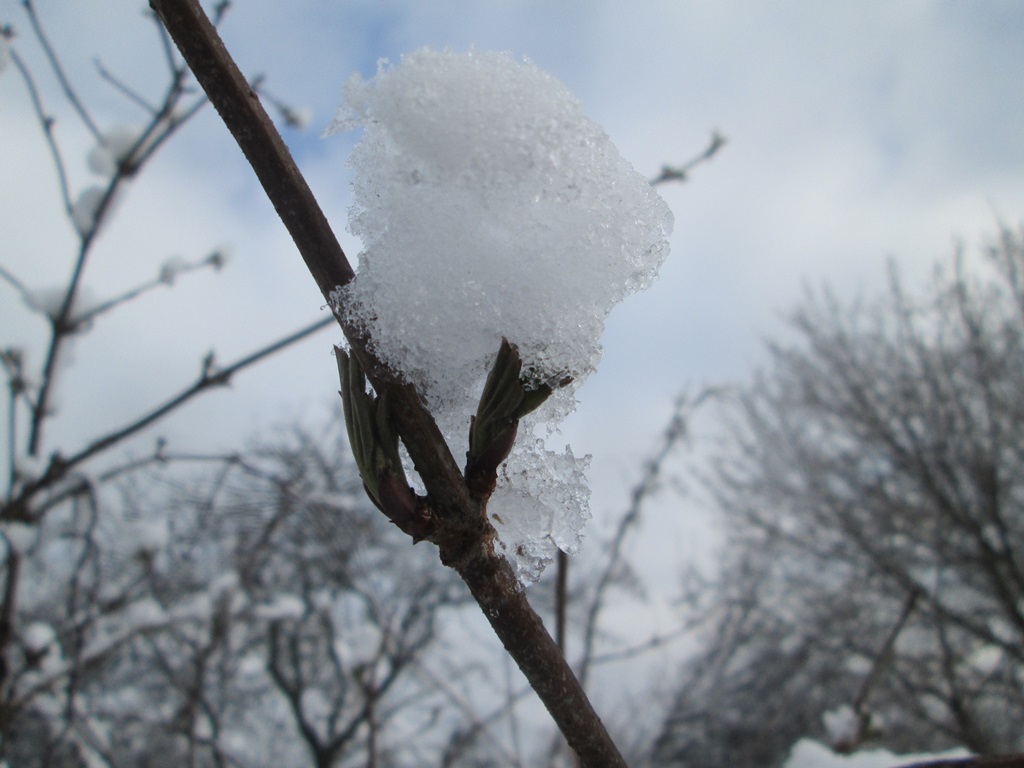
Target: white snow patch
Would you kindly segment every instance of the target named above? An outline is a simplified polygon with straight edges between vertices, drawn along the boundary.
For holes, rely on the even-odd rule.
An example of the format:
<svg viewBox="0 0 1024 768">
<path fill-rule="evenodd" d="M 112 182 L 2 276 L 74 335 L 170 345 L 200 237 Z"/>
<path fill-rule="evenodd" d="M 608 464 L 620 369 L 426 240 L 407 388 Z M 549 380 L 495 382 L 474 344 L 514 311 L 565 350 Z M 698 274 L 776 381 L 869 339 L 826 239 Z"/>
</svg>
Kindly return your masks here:
<svg viewBox="0 0 1024 768">
<path fill-rule="evenodd" d="M 22 633 L 21 638 L 24 645 L 29 652 L 37 654 L 42 652 L 47 649 L 50 645 L 56 641 L 56 633 L 51 625 L 40 622 L 34 622 L 26 627 Z"/>
<path fill-rule="evenodd" d="M 857 713 L 847 704 L 822 713 L 822 721 L 828 735 L 829 741 L 832 745 L 847 744 L 855 744 L 858 738 L 860 729 L 860 723 Z"/>
<path fill-rule="evenodd" d="M 1003 661 L 1005 657 L 1005 652 L 1001 647 L 990 645 L 986 645 L 979 648 L 968 656 L 965 662 L 966 666 L 972 668 L 978 673 L 984 676 L 992 675 Z"/>
<path fill-rule="evenodd" d="M 89 168 L 95 173 L 102 176 L 111 177 L 117 172 L 121 162 L 125 160 L 138 142 L 142 135 L 142 130 L 139 126 L 125 125 L 117 125 L 102 135 L 100 142 L 90 152 L 87 159 Z"/>
<path fill-rule="evenodd" d="M 146 597 L 132 604 L 126 609 L 123 619 L 125 631 L 134 631 L 159 626 L 167 622 L 169 617 L 164 608 L 154 598 Z"/>
<path fill-rule="evenodd" d="M 124 190 L 127 185 L 123 179 L 117 186 L 104 208 L 101 215 L 100 207 L 107 193 L 107 188 L 96 185 L 89 186 L 81 192 L 72 207 L 71 217 L 73 225 L 80 236 L 84 237 L 90 234 L 94 237 L 102 231 L 103 227 L 112 217 L 123 195 Z M 97 216 L 102 216 L 98 223 Z"/>
<path fill-rule="evenodd" d="M 589 518 L 589 492 L 584 473 L 591 457 L 576 459 L 568 445 L 563 454 L 547 451 L 542 440 L 521 441 L 500 474 L 497 487 L 488 504 L 488 512 L 499 537 L 499 546 L 515 567 L 521 583 L 534 582 L 560 549 L 572 555 L 577 551 L 581 540 L 583 527 Z"/>
<path fill-rule="evenodd" d="M 793 748 L 783 768 L 894 768 L 898 766 L 931 760 L 953 759 L 971 756 L 968 751 L 960 749 L 934 754 L 897 755 L 882 749 L 861 751 L 848 755 L 835 754 L 829 747 L 809 739 L 801 739 Z"/>
<path fill-rule="evenodd" d="M 130 521 L 124 526 L 125 539 L 131 549 L 137 552 L 153 554 L 164 550 L 167 546 L 170 534 L 167 519 L 151 519 Z"/>
<path fill-rule="evenodd" d="M 20 553 L 24 553 L 34 546 L 38 539 L 40 534 L 38 527 L 18 522 L 12 522 L 5 525 L 2 533 L 11 547 Z"/>
<path fill-rule="evenodd" d="M 434 411 L 465 416 L 503 336 L 518 346 L 525 365 L 538 379 L 558 381 L 570 374 L 578 383 L 592 371 L 600 355 L 599 339 L 608 310 L 626 295 L 649 285 L 667 254 L 673 215 L 647 181 L 622 158 L 602 129 L 584 116 L 580 104 L 562 84 L 532 64 L 516 62 L 508 53 L 473 52 L 462 54 L 424 49 L 405 57 L 397 67 L 383 64 L 370 82 L 354 76 L 345 87 L 346 102 L 331 128 L 366 127 L 349 161 L 356 172 L 350 230 L 363 239 L 358 280 L 336 296 L 345 314 L 370 330 L 377 354 L 419 386 Z"/>
<path fill-rule="evenodd" d="M 258 653 L 252 652 L 244 656 L 238 664 L 238 671 L 241 676 L 246 677 L 252 677 L 257 676 L 263 673 L 266 667 L 263 659 Z"/>
<path fill-rule="evenodd" d="M 305 613 L 305 604 L 297 595 L 287 594 L 275 595 L 269 603 L 256 606 L 254 610 L 255 616 L 259 619 L 271 621 L 273 620 L 298 619 L 302 618 Z"/>
<path fill-rule="evenodd" d="M 368 664 L 380 656 L 383 634 L 380 628 L 366 620 L 358 622 L 351 622 L 340 628 L 338 636 L 334 643 L 334 651 L 343 667 L 350 668 Z"/>
<path fill-rule="evenodd" d="M 313 110 L 307 107 L 300 107 L 298 108 L 290 108 L 282 110 L 282 114 L 288 126 L 297 130 L 305 130 L 311 124 L 313 117 Z"/>
<path fill-rule="evenodd" d="M 165 260 L 160 268 L 159 277 L 160 281 L 168 285 L 173 285 L 177 278 L 178 274 L 189 269 L 191 265 L 185 258 L 180 255 L 172 255 Z"/>
<path fill-rule="evenodd" d="M 331 295 L 335 306 L 348 320 L 368 331 L 376 355 L 417 386 L 458 456 L 487 371 L 503 337 L 518 346 L 528 377 L 551 384 L 573 378 L 542 410 L 550 425 L 574 409 L 573 392 L 594 369 L 601 355 L 599 341 L 607 314 L 625 296 L 650 284 L 667 254 L 673 215 L 648 182 L 624 160 L 601 128 L 585 117 L 580 104 L 563 85 L 531 63 L 519 62 L 506 53 L 472 51 L 463 54 L 422 49 L 392 67 L 384 61 L 371 81 L 354 76 L 345 87 L 345 102 L 329 131 L 362 126 L 365 130 L 349 161 L 356 172 L 349 230 L 364 241 L 357 281 Z M 573 548 L 587 513 L 586 492 L 578 489 L 580 462 L 548 454 L 548 469 L 523 479 L 523 466 L 537 467 L 536 450 L 529 446 L 509 465 L 509 476 L 521 477 L 490 502 L 507 513 L 502 540 L 508 554 L 528 553 L 516 568 L 529 577 L 552 552 L 548 544 Z M 572 498 L 537 497 L 546 480 L 570 492 Z M 550 469 L 560 463 L 564 475 Z"/>
<path fill-rule="evenodd" d="M 104 188 L 96 185 L 92 185 L 81 192 L 72 207 L 72 221 L 79 235 L 84 235 L 93 230 L 98 212 L 106 192 Z"/>
</svg>

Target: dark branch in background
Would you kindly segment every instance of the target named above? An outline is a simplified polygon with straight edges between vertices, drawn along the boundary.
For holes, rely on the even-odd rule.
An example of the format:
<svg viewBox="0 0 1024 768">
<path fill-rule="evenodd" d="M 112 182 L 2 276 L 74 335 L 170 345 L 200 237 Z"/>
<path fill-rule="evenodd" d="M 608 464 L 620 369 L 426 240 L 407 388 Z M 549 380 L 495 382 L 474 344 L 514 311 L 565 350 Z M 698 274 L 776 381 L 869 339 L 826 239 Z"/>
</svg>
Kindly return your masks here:
<svg viewBox="0 0 1024 768">
<path fill-rule="evenodd" d="M 67 475 L 70 470 L 90 458 L 135 434 L 159 420 L 199 394 L 214 387 L 227 385 L 234 374 L 309 336 L 333 323 L 333 318 L 324 318 L 258 350 L 223 368 L 215 368 L 211 352 L 205 359 L 198 379 L 191 385 L 164 403 L 127 425 L 96 439 L 84 448 L 66 458 L 56 455 L 52 458 L 45 473 L 25 485 L 9 504 L 0 510 L 0 519 L 33 522 L 38 516 L 28 503 L 37 492 L 52 485 Z"/>
<path fill-rule="evenodd" d="M 5 570 L 4 579 L 3 601 L 0 605 L 0 650 L 7 648 L 11 641 L 15 625 L 15 613 L 18 579 L 21 557 L 18 551 L 12 546 L 4 533 L 0 530 L 0 539 L 2 539 L 6 549 L 4 566 Z M 5 684 L 10 671 L 2 653 L 0 653 L 0 684 Z"/>
<path fill-rule="evenodd" d="M 65 71 L 39 22 L 32 0 L 23 0 L 22 4 L 29 18 L 34 33 L 45 53 L 53 71 L 57 77 L 66 96 L 84 123 L 96 139 L 100 140 L 102 134 L 79 99 L 75 90 L 71 85 L 66 76 Z"/>
<path fill-rule="evenodd" d="M 870 670 L 866 676 L 854 700 L 853 710 L 858 719 L 857 732 L 848 749 L 842 749 L 848 745 L 836 745 L 836 752 L 853 751 L 867 734 L 870 724 L 870 712 L 867 706 L 867 700 L 891 660 L 895 643 L 911 616 L 920 596 L 919 592 L 910 592 L 895 623 L 876 654 Z"/>
<path fill-rule="evenodd" d="M 659 176 L 649 180 L 652 186 L 672 181 L 678 181 L 683 182 L 688 181 L 690 172 L 699 165 L 711 160 L 728 141 L 719 131 L 714 131 L 708 145 L 703 152 L 679 166 L 664 165 Z"/>
<path fill-rule="evenodd" d="M 35 80 L 17 52 L 11 49 L 9 55 L 20 73 L 28 91 L 34 110 L 39 121 L 49 149 L 58 177 L 62 200 L 66 213 L 70 217 L 72 213 L 72 204 L 65 166 L 59 147 L 56 142 L 53 131 L 54 119 L 47 112 L 42 102 Z"/>
<path fill-rule="evenodd" d="M 528 603 L 508 562 L 493 550 L 493 533 L 480 502 L 471 496 L 461 472 L 434 421 L 411 386 L 399 383 L 393 374 L 366 352 L 366 339 L 342 324 L 353 351 L 379 396 L 388 397 L 396 427 L 428 492 L 431 510 L 438 523 L 435 537 L 443 562 L 458 571 L 507 650 L 512 655 L 570 743 L 587 766 L 625 766 L 624 761 L 559 650 Z M 153 7 L 242 150 L 296 244 L 308 268 L 325 298 L 355 276 L 327 221 L 271 121 L 196 2 L 187 0 L 150 0 Z"/>
<path fill-rule="evenodd" d="M 8 458 L 8 475 L 7 494 L 12 493 L 17 474 L 16 456 L 17 440 L 17 407 L 18 399 L 24 395 L 27 386 L 24 377 L 24 354 L 19 350 L 14 348 L 0 349 L 0 363 L 3 367 L 8 381 L 8 438 L 7 442 Z"/>
<path fill-rule="evenodd" d="M 659 176 L 649 180 L 650 185 L 655 186 L 672 181 L 685 182 L 689 180 L 689 173 L 700 164 L 710 161 L 728 141 L 717 129 L 712 134 L 709 144 L 702 152 L 680 166 L 664 165 Z M 565 632 L 568 592 L 569 556 L 560 550 L 556 557 L 555 612 L 556 636 L 558 645 L 564 654 L 566 650 Z M 591 638 L 584 653 L 584 661 L 580 673 L 581 682 L 585 684 L 587 665 L 586 660 L 592 651 L 592 639 L 595 628 L 588 625 L 586 632 L 587 637 Z M 597 596 L 599 600 L 604 590 L 603 586 Z M 591 614 L 598 604 L 592 602 Z M 620 534 L 626 532 L 620 528 Z M 596 620 L 596 614 L 590 617 Z"/>
<path fill-rule="evenodd" d="M 88 311 L 74 316 L 72 320 L 76 327 L 89 322 L 119 306 L 135 299 L 148 292 L 161 287 L 171 287 L 179 275 L 208 268 L 218 271 L 224 266 L 224 255 L 219 251 L 215 251 L 199 262 L 185 263 L 175 267 L 162 267 L 157 277 L 151 280 L 99 304 Z"/>
<path fill-rule="evenodd" d="M 639 522 L 641 507 L 658 489 L 663 465 L 675 447 L 687 437 L 687 418 L 707 400 L 718 395 L 718 389 L 703 389 L 691 403 L 685 394 L 677 397 L 672 415 L 660 438 L 660 444 L 652 456 L 644 463 L 643 476 L 632 490 L 629 505 L 607 547 L 608 552 L 591 594 L 587 595 L 586 617 L 583 626 L 583 648 L 575 670 L 582 686 L 586 686 L 592 665 L 627 659 L 659 647 L 683 634 L 685 629 L 676 631 L 667 636 L 656 636 L 639 645 L 617 652 L 596 656 L 595 649 L 601 612 L 605 607 L 607 594 L 620 578 L 624 544 L 628 535 Z M 569 557 L 563 552 L 558 551 L 554 609 L 556 630 L 559 646 L 566 655 L 565 637 L 567 626 Z M 549 755 L 552 759 L 561 746 L 557 741 L 552 743 Z"/>
<path fill-rule="evenodd" d="M 632 490 L 630 504 L 625 515 L 621 518 L 615 534 L 612 539 L 605 566 L 598 579 L 587 613 L 584 629 L 583 650 L 576 670 L 582 685 L 586 684 L 594 657 L 594 650 L 600 613 L 605 604 L 605 596 L 613 584 L 623 556 L 623 548 L 626 537 L 639 521 L 642 505 L 658 488 L 663 465 L 673 450 L 687 436 L 687 420 L 694 411 L 719 392 L 714 389 L 704 389 L 690 403 L 685 395 L 677 398 L 673 414 L 663 432 L 658 448 L 645 464 L 642 478 Z"/>
<path fill-rule="evenodd" d="M 31 424 L 28 437 L 28 455 L 35 456 L 40 453 L 44 423 L 50 415 L 50 400 L 58 357 L 65 341 L 76 329 L 73 319 L 74 304 L 97 232 L 110 213 L 111 203 L 119 190 L 178 128 L 194 116 L 207 100 L 203 96 L 182 110 L 178 106 L 187 92 L 185 81 L 189 71 L 169 58 L 170 80 L 160 107 L 146 110 L 152 116 L 136 143 L 121 160 L 103 192 L 90 224 L 80 235 L 79 250 L 59 311 L 51 319 L 51 336 L 39 386 L 32 408 Z M 79 117 L 99 143 L 103 143 L 103 135 L 83 105 L 64 68 L 49 42 L 31 0 L 22 0 L 36 37 L 66 97 Z M 33 77 L 13 50 L 12 57 L 26 85 L 48 144 L 53 163 L 59 179 L 66 213 L 70 219 L 74 220 L 74 205 L 71 199 L 65 165 L 53 132 L 54 119 L 48 115 L 42 104 Z M 157 22 L 157 27 L 165 37 L 162 28 Z"/>
<path fill-rule="evenodd" d="M 18 278 L 18 277 L 1 265 L 0 266 L 0 279 L 6 282 L 18 293 L 25 304 L 30 307 L 34 306 L 33 298 L 31 292 Z"/>
<path fill-rule="evenodd" d="M 119 92 L 145 111 L 150 114 L 157 114 L 158 108 L 151 104 L 147 99 L 130 87 L 105 67 L 99 59 L 95 59 L 94 64 L 100 77 L 107 82 Z"/>
</svg>

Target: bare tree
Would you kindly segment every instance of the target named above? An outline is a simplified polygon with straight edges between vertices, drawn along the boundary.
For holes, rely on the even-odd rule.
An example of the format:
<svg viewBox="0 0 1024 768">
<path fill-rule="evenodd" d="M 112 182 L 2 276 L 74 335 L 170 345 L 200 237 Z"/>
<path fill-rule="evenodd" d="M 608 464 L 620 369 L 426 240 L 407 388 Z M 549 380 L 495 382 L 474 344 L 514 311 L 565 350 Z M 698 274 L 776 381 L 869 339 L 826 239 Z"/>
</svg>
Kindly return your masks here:
<svg viewBox="0 0 1024 768">
<path fill-rule="evenodd" d="M 39 222 L 40 229 L 63 224 L 75 234 L 68 278 L 52 295 L 33 283 L 39 278 L 0 264 L 0 282 L 45 322 L 46 338 L 42 349 L 26 349 L 12 343 L 0 349 L 0 358 L 7 385 L 4 444 L 6 456 L 0 510 L 0 759 L 16 754 L 18 765 L 70 764 L 77 744 L 113 759 L 114 749 L 91 725 L 81 704 L 93 670 L 120 659 L 127 650 L 174 625 L 183 633 L 187 620 L 164 612 L 151 591 L 151 569 L 163 542 L 149 518 L 142 520 L 115 499 L 114 486 L 147 469 L 198 459 L 232 467 L 237 456 L 198 457 L 174 450 L 158 438 L 130 457 L 116 450 L 198 396 L 229 384 L 234 376 L 329 324 L 321 319 L 226 364 L 216 363 L 212 350 L 197 362 L 198 373 L 175 394 L 90 436 L 78 445 L 54 445 L 46 431 L 60 419 L 54 397 L 59 379 L 73 377 L 67 366 L 69 348 L 85 334 L 96 332 L 115 311 L 200 271 L 220 271 L 226 262 L 223 251 L 217 250 L 189 259 L 171 259 L 155 268 L 152 278 L 98 301 L 87 303 L 82 286 L 104 256 L 102 235 L 112 224 L 114 205 L 160 150 L 207 105 L 158 22 L 152 25 L 159 44 L 153 54 L 167 63 L 166 82 L 152 94 L 139 92 L 98 61 L 94 75 L 142 116 L 137 130 L 107 128 L 105 115 L 94 113 L 74 83 L 81 73 L 69 71 L 32 0 L 22 0 L 20 23 L 0 26 L 5 62 L 21 82 L 49 154 L 65 222 Z M 88 160 L 101 182 L 78 190 L 73 182 L 65 154 L 63 126 L 74 122 L 96 142 Z M 192 638 L 195 680 L 225 641 L 223 632 L 207 623 Z M 110 360 L 111 375 L 130 382 L 133 361 L 125 360 L 121 370 Z M 33 69 L 22 54 L 29 45 L 40 52 L 43 66 Z M 64 106 L 55 109 L 46 103 L 55 91 Z M 216 22 L 227 7 L 218 8 Z"/>
<path fill-rule="evenodd" d="M 835 749 L 852 750 L 871 738 L 905 751 L 962 745 L 979 754 L 1019 751 L 1024 709 L 1024 507 L 1024 243 L 1021 232 L 1004 227 L 986 253 L 986 264 L 970 264 L 959 252 L 950 267 L 938 269 L 930 292 L 920 300 L 910 297 L 893 269 L 887 297 L 846 307 L 829 293 L 809 296 L 790 318 L 796 340 L 770 345 L 770 368 L 738 396 L 731 447 L 721 455 L 710 485 L 729 524 L 729 563 L 720 588 L 709 592 L 708 650 L 692 663 L 654 754 L 659 764 L 713 765 L 778 764 L 794 740 L 805 734 L 831 740 Z"/>
<path fill-rule="evenodd" d="M 125 490 L 126 525 L 170 526 L 159 549 L 124 551 L 125 559 L 107 564 L 134 575 L 132 587 L 111 595 L 121 603 L 87 626 L 79 649 L 68 636 L 54 636 L 35 643 L 34 669 L 21 673 L 16 689 L 34 707 L 20 707 L 5 741 L 13 765 L 53 765 L 86 753 L 94 764 L 114 766 L 211 766 L 244 765 L 379 766 L 437 764 L 450 731 L 476 723 L 477 714 L 453 707 L 446 690 L 435 682 L 443 674 L 452 686 L 464 673 L 460 652 L 438 644 L 439 617 L 467 600 L 458 582 L 422 548 L 409 551 L 405 537 L 394 526 L 383 526 L 364 496 L 346 443 L 335 430 L 325 441 L 300 430 L 242 455 L 178 489 L 155 492 L 153 478 L 138 477 Z M 96 533 L 94 549 L 109 561 L 117 555 L 116 543 Z M 38 608 L 40 620 L 52 623 L 62 607 L 43 602 Z"/>
</svg>

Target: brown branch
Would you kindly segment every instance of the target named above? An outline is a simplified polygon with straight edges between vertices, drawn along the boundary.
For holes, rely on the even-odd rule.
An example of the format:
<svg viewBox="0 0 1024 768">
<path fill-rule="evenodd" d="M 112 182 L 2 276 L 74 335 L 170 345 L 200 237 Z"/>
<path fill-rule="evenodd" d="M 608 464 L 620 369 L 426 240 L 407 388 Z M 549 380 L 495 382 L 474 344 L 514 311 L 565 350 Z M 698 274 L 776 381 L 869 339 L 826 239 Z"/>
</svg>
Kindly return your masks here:
<svg viewBox="0 0 1024 768">
<path fill-rule="evenodd" d="M 442 562 L 458 570 L 508 652 L 512 655 L 566 737 L 587 766 L 626 766 L 624 761 L 570 669 L 536 613 L 532 610 L 508 562 L 493 549 L 494 531 L 488 523 L 481 502 L 473 498 L 435 422 L 410 384 L 404 384 L 367 352 L 367 339 L 342 321 L 347 338 L 378 395 L 388 394 L 396 427 L 428 492 L 430 504 L 438 524 L 432 540 L 439 546 Z M 247 158 L 324 296 L 354 279 L 354 273 L 321 210 L 270 119 L 195 0 L 149 0 L 151 4 Z"/>
<path fill-rule="evenodd" d="M 318 204 L 253 90 L 233 62 L 212 25 L 198 4 L 181 0 L 151 0 L 151 5 L 256 173 L 268 197 L 298 246 L 308 268 L 326 299 L 335 287 L 344 285 L 354 278 L 354 273 Z"/>
</svg>

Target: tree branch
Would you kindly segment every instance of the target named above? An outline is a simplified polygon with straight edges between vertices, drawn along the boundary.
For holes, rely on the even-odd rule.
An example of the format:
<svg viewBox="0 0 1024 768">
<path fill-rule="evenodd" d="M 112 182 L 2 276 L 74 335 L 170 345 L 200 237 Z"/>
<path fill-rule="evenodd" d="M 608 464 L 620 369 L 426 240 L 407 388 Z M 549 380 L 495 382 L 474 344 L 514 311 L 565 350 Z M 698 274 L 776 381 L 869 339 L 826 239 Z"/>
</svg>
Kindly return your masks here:
<svg viewBox="0 0 1024 768">
<path fill-rule="evenodd" d="M 234 374 L 327 326 L 331 321 L 329 317 L 317 321 L 244 357 L 225 368 L 214 370 L 210 356 L 205 362 L 199 378 L 191 385 L 138 419 L 95 440 L 69 457 L 54 456 L 44 474 L 23 487 L 16 497 L 0 509 L 0 520 L 18 520 L 32 523 L 36 517 L 30 506 L 31 498 L 43 488 L 49 487 L 67 475 L 71 469 L 97 454 L 139 432 L 175 410 L 189 400 L 210 388 L 226 384 Z"/>
<path fill-rule="evenodd" d="M 539 695 L 571 745 L 588 766 L 625 766 L 625 763 L 566 662 L 527 600 L 509 564 L 493 547 L 494 532 L 486 518 L 482 504 L 471 496 L 459 468 L 433 419 L 411 385 L 405 384 L 367 352 L 367 338 L 339 319 L 354 352 L 378 394 L 388 394 L 396 427 L 428 492 L 431 507 L 438 524 L 433 540 L 439 546 L 442 562 L 458 570 L 492 626 Z M 319 206 L 258 99 L 230 57 L 215 30 L 195 0 L 149 0 L 154 9 L 250 163 L 325 297 L 354 278 L 354 273 Z"/>
</svg>

